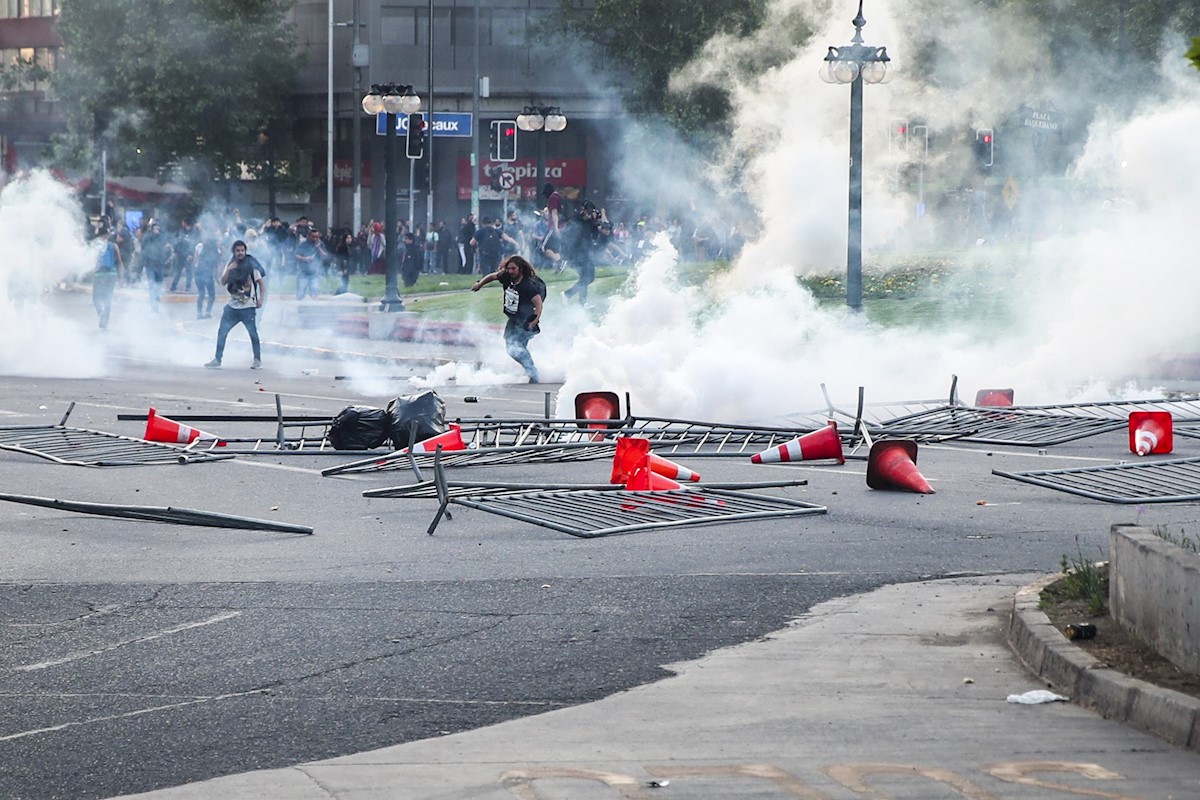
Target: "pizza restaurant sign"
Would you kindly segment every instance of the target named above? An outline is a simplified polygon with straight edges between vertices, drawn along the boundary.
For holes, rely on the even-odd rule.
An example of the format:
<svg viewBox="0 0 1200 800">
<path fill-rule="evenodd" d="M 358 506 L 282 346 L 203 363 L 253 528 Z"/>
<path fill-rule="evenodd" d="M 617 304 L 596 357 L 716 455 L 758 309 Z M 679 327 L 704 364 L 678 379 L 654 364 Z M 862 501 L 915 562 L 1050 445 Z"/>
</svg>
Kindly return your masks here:
<svg viewBox="0 0 1200 800">
<path fill-rule="evenodd" d="M 537 172 L 537 161 L 530 159 L 521 159 L 511 162 L 497 162 L 482 158 L 479 167 L 480 199 L 502 199 L 505 194 L 491 189 L 493 174 L 512 173 L 515 177 L 514 189 L 507 193 L 510 199 L 537 199 L 540 192 L 540 184 Z M 551 159 L 545 160 L 546 180 L 558 187 L 584 187 L 587 183 L 587 159 Z M 457 199 L 471 200 L 471 167 L 469 158 L 464 157 L 457 160 Z"/>
</svg>

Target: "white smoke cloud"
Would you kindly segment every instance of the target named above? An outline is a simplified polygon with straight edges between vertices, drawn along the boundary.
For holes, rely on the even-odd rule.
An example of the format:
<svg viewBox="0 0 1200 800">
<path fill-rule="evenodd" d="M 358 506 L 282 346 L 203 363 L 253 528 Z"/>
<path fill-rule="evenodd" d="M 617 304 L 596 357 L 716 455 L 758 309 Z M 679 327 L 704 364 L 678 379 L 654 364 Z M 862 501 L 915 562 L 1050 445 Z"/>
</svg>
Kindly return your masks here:
<svg viewBox="0 0 1200 800">
<path fill-rule="evenodd" d="M 1026 181 L 1018 163 L 1014 189 L 1023 196 L 1012 229 L 962 233 L 962 241 L 1005 239 L 1006 247 L 960 251 L 945 282 L 951 291 L 990 291 L 1001 297 L 1004 308 L 994 327 L 948 313 L 935 330 L 873 327 L 852 313 L 820 309 L 791 276 L 845 269 L 848 91 L 821 83 L 816 74 L 827 44 L 844 44 L 852 31 L 836 19 L 784 64 L 750 75 L 738 67 L 759 43 L 717 38 L 675 84 L 710 81 L 730 86 L 739 127 L 736 151 L 717 159 L 726 180 L 742 178 L 762 232 L 725 277 L 703 292 L 681 290 L 673 275 L 675 255 L 664 249 L 640 267 L 634 296 L 614 303 L 602 321 L 575 337 L 557 413 L 570 417 L 575 393 L 600 389 L 632 392 L 634 413 L 701 419 L 751 422 L 824 405 L 819 384 L 828 383 L 838 401 L 865 385 L 869 401 L 942 397 L 953 373 L 965 388 L 1015 387 L 1019 403 L 1147 395 L 1147 388 L 1125 379 L 1141 374 L 1156 355 L 1195 345 L 1196 325 L 1188 312 L 1200 278 L 1190 263 L 1200 236 L 1193 222 L 1200 186 L 1195 181 L 1200 151 L 1193 134 L 1200 122 L 1200 82 L 1181 65 L 1182 42 L 1171 42 L 1175 57 L 1164 69 L 1164 101 L 1131 114 L 1106 110 L 1088 132 L 1086 148 L 1070 174 L 1075 186 L 1093 187 L 1084 194 L 1062 191 L 1056 181 Z M 926 5 L 872 2 L 866 43 L 884 43 L 900 65 L 937 19 L 939 53 L 932 76 L 866 88 L 864 238 L 868 254 L 922 235 L 910 195 L 896 191 L 894 174 L 900 154 L 889 152 L 886 134 L 889 117 L 922 119 L 944 131 L 995 125 L 1027 103 L 1053 107 L 1069 119 L 1078 103 L 1097 104 L 1097 96 L 1080 97 L 1077 86 L 1046 87 L 1048 41 L 1030 22 L 980 10 Z M 809 23 L 828 18 L 829 3 L 779 3 L 775 19 L 798 13 Z M 659 175 L 660 152 L 631 153 L 624 171 L 645 176 Z M 672 194 L 696 193 L 696 186 L 664 181 Z M 933 158 L 962 157 L 945 146 Z"/>
</svg>

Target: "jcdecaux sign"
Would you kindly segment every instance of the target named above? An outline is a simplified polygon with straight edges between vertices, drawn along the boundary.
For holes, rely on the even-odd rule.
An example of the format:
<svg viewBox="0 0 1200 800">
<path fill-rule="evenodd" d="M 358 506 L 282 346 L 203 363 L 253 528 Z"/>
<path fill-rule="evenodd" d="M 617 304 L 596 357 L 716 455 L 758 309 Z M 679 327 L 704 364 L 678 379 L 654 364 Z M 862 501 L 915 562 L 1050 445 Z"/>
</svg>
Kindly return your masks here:
<svg viewBox="0 0 1200 800">
<path fill-rule="evenodd" d="M 472 123 L 472 114 L 468 113 L 446 112 L 433 112 L 433 135 L 439 137 L 469 137 L 473 136 Z M 408 127 L 407 115 L 401 114 L 396 116 L 396 132 L 401 135 L 406 135 Z M 386 135 L 386 114 L 377 114 L 376 119 L 376 135 Z M 428 113 L 422 112 L 421 117 L 428 123 Z"/>
</svg>

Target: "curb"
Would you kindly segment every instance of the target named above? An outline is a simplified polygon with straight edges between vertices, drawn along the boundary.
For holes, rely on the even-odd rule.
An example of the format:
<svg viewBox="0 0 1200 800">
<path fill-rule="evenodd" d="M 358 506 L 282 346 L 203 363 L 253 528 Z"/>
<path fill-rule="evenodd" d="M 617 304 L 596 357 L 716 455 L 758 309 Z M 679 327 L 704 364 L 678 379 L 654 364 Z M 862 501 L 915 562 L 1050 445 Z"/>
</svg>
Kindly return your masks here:
<svg viewBox="0 0 1200 800">
<path fill-rule="evenodd" d="M 1014 597 L 1007 637 L 1010 648 L 1023 664 L 1052 688 L 1066 695 L 1078 705 L 1095 710 L 1104 717 L 1128 724 L 1184 749 L 1200 753 L 1200 699 L 1129 677 L 1109 667 L 1074 645 L 1052 625 L 1047 615 L 1038 609 L 1041 591 L 1062 577 L 1054 573 L 1019 589 Z"/>
</svg>

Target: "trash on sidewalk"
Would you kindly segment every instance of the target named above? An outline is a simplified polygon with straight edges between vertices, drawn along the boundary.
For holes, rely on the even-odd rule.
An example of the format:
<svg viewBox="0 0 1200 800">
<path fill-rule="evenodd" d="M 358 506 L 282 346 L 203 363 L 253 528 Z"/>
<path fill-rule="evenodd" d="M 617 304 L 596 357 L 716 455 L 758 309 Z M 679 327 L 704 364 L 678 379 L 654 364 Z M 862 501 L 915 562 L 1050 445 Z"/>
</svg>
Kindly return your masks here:
<svg viewBox="0 0 1200 800">
<path fill-rule="evenodd" d="M 1007 702 L 1011 703 L 1033 705 L 1054 702 L 1068 702 L 1069 698 L 1052 692 L 1047 690 L 1032 690 L 1025 693 L 1008 695 Z"/>
</svg>

